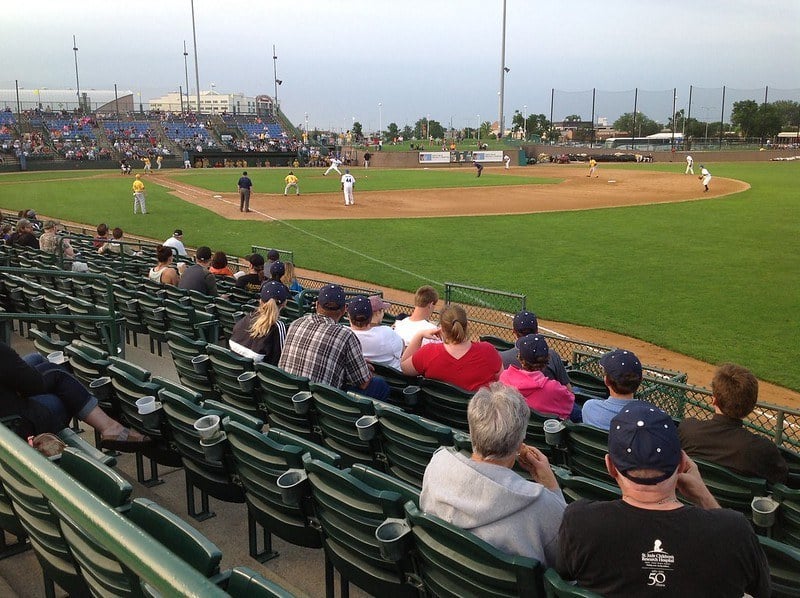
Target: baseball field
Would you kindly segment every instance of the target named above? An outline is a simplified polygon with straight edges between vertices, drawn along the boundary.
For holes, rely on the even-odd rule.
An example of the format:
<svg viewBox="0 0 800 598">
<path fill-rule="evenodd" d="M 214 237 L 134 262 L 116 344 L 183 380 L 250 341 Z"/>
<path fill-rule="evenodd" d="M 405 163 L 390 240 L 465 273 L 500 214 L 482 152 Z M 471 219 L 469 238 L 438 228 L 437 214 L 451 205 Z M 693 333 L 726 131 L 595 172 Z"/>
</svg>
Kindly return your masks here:
<svg viewBox="0 0 800 598">
<path fill-rule="evenodd" d="M 293 250 L 298 267 L 344 276 L 370 284 L 411 291 L 421 284 L 460 283 L 526 294 L 529 307 L 543 318 L 621 333 L 711 363 L 733 361 L 749 367 L 762 379 L 800 391 L 800 221 L 798 215 L 800 163 L 739 162 L 706 164 L 714 176 L 708 194 L 696 178 L 682 174 L 682 164 L 601 165 L 598 178 L 587 178 L 585 165 L 541 165 L 515 168 L 487 167 L 478 179 L 473 168 L 389 170 L 356 168 L 355 206 L 343 206 L 338 175 L 322 176 L 323 169 L 299 169 L 301 196 L 283 196 L 285 169 L 249 169 L 254 192 L 249 215 L 239 212 L 235 169 L 195 171 L 167 170 L 145 177 L 149 215 L 132 215 L 131 178 L 115 171 L 49 172 L 0 175 L 0 207 L 7 210 L 34 208 L 41 215 L 93 226 L 102 221 L 131 233 L 162 240 L 181 227 L 187 246 L 207 245 L 234 255 L 246 255 L 252 243 Z"/>
</svg>

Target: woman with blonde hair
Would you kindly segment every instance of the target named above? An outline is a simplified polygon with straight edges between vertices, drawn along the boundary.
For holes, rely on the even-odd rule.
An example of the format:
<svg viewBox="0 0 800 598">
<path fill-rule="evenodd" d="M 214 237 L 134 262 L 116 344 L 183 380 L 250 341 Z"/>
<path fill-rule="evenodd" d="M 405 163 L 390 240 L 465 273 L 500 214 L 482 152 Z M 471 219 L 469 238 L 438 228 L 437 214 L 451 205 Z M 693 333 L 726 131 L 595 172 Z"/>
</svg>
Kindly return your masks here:
<svg viewBox="0 0 800 598">
<path fill-rule="evenodd" d="M 285 271 L 280 280 L 290 290 L 293 295 L 296 295 L 301 292 L 303 288 L 296 279 L 294 263 L 290 262 L 285 262 L 284 265 Z"/>
<path fill-rule="evenodd" d="M 260 303 L 257 309 L 235 324 L 229 343 L 229 348 L 233 351 L 256 362 L 264 362 L 273 365 L 277 365 L 284 344 L 286 333 L 286 326 L 279 318 L 281 309 L 285 306 L 289 296 L 287 289 L 280 281 L 270 280 L 263 284 L 260 291 Z"/>
<path fill-rule="evenodd" d="M 149 270 L 147 277 L 150 281 L 163 284 L 167 284 L 177 286 L 179 282 L 179 273 L 172 265 L 174 254 L 171 248 L 159 244 L 156 249 L 157 264 Z"/>
<path fill-rule="evenodd" d="M 401 367 L 404 374 L 412 376 L 420 375 L 449 383 L 470 391 L 476 390 L 497 380 L 502 370 L 502 361 L 496 349 L 488 342 L 471 342 L 467 334 L 467 316 L 464 309 L 457 305 L 447 305 L 440 313 L 440 325 L 437 329 L 419 331 L 412 338 L 402 356 Z M 421 344 L 425 339 L 440 339 L 444 342 Z"/>
</svg>

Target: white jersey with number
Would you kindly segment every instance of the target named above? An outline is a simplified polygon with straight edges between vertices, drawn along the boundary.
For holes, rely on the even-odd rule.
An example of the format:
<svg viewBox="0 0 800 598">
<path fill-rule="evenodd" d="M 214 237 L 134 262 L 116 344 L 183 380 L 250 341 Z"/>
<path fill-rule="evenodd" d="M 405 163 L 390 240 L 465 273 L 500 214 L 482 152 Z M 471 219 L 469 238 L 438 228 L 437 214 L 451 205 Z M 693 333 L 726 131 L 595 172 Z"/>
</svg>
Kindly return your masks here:
<svg viewBox="0 0 800 598">
<path fill-rule="evenodd" d="M 344 186 L 346 188 L 351 188 L 354 186 L 355 182 L 355 178 L 350 174 L 344 174 L 341 178 L 341 182 Z"/>
</svg>

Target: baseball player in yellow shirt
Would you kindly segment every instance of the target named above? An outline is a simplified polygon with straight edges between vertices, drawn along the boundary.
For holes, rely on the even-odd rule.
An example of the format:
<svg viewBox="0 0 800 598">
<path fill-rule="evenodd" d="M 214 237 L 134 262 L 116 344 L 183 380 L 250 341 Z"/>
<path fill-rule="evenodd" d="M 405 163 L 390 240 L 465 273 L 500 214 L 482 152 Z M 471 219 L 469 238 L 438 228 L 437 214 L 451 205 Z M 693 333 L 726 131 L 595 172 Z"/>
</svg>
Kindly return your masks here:
<svg viewBox="0 0 800 598">
<path fill-rule="evenodd" d="M 141 174 L 136 174 L 132 187 L 134 202 L 133 210 L 135 215 L 137 212 L 137 208 L 140 208 L 142 214 L 147 214 L 145 202 L 146 198 L 145 195 L 145 188 L 144 184 L 141 180 Z"/>
<path fill-rule="evenodd" d="M 144 173 L 146 174 L 150 174 L 151 172 L 151 161 L 149 157 L 145 157 L 143 158 L 144 166 Z"/>
<path fill-rule="evenodd" d="M 589 161 L 589 165 L 590 167 L 589 172 L 586 177 L 590 177 L 594 174 L 595 178 L 598 178 L 597 171 L 597 161 L 593 158 L 592 157 Z"/>
<path fill-rule="evenodd" d="M 291 170 L 288 175 L 284 178 L 286 184 L 284 192 L 284 196 L 288 194 L 288 190 L 292 187 L 294 187 L 296 191 L 296 195 L 299 196 L 300 192 L 298 181 L 298 178 Z"/>
</svg>

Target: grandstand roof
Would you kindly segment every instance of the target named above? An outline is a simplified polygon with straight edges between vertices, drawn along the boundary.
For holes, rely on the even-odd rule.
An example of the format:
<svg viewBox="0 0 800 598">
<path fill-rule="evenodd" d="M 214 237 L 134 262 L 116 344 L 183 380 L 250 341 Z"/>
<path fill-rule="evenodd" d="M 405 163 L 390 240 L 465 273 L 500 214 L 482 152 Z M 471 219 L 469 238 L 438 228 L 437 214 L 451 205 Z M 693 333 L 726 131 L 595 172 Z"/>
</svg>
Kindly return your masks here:
<svg viewBox="0 0 800 598">
<path fill-rule="evenodd" d="M 23 110 L 35 108 L 40 102 L 45 109 L 48 105 L 52 109 L 65 109 L 77 107 L 77 95 L 75 89 L 56 89 L 40 88 L 38 89 L 19 89 L 19 99 Z M 105 104 L 115 99 L 115 90 L 81 89 L 81 95 L 85 95 L 92 106 Z M 0 89 L 0 108 L 8 106 L 14 109 L 16 105 L 17 98 L 15 89 Z M 134 94 L 132 90 L 119 89 L 117 93 L 118 97 Z"/>
</svg>

